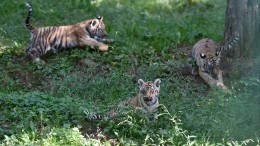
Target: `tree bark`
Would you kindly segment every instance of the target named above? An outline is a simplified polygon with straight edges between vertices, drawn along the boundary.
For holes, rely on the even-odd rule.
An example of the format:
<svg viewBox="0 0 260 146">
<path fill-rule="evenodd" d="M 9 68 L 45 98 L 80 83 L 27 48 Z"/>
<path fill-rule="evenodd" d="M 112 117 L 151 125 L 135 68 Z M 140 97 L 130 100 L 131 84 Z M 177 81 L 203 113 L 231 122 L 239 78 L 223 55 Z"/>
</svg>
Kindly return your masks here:
<svg viewBox="0 0 260 146">
<path fill-rule="evenodd" d="M 238 44 L 235 48 L 229 55 L 233 57 L 240 57 L 245 56 L 260 55 L 260 13 L 259 9 L 260 5 L 260 0 L 228 0 L 227 3 L 226 15 L 225 32 L 224 34 L 225 38 L 225 42 L 227 43 L 231 41 L 238 32 L 240 36 L 240 40 Z"/>
</svg>

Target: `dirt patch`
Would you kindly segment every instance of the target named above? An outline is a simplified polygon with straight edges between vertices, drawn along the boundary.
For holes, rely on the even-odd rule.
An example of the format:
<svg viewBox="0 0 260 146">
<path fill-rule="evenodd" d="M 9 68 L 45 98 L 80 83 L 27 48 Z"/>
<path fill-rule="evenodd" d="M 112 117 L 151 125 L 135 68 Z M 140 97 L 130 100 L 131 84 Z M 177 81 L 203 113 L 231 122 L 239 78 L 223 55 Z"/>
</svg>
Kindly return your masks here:
<svg viewBox="0 0 260 146">
<path fill-rule="evenodd" d="M 86 123 L 80 130 L 82 134 L 86 139 L 90 138 L 100 140 L 102 142 L 109 141 L 110 145 L 114 146 L 118 144 L 118 141 L 116 139 L 112 138 L 105 134 L 104 135 L 103 128 L 97 127 L 90 124 Z"/>
<path fill-rule="evenodd" d="M 192 46 L 185 45 L 172 49 L 168 49 L 170 50 L 169 54 L 170 53 L 173 59 L 171 63 L 171 61 L 169 61 L 165 63 L 165 67 L 166 71 L 168 70 L 170 72 L 175 73 L 173 74 L 177 73 L 177 74 L 186 76 L 189 75 L 194 75 L 192 74 L 193 66 L 193 61 L 194 63 L 192 56 Z"/>
<path fill-rule="evenodd" d="M 16 74 L 15 77 L 22 86 L 30 89 L 33 88 L 34 85 L 39 84 L 40 80 L 39 82 L 39 77 L 38 77 L 32 73 L 21 71 L 19 71 L 14 74 Z"/>
<path fill-rule="evenodd" d="M 95 76 L 99 74 L 104 75 L 102 76 L 107 77 L 109 75 L 110 67 L 108 64 L 100 63 L 95 62 L 95 61 L 88 58 L 85 58 L 78 61 L 78 66 L 80 67 L 84 66 L 86 69 L 90 71 L 92 76 Z"/>
<path fill-rule="evenodd" d="M 15 55 L 17 56 L 12 56 L 11 61 L 3 67 L 4 72 L 3 73 L 5 77 L 4 78 L 4 82 L 7 82 L 5 83 L 10 84 L 10 82 L 14 83 L 13 86 L 15 86 L 23 88 L 30 89 L 36 86 L 40 85 L 41 81 L 42 78 L 41 78 L 36 74 L 32 72 L 26 70 L 26 67 L 25 67 L 28 62 L 29 61 L 27 57 L 23 55 Z"/>
<path fill-rule="evenodd" d="M 168 49 L 170 50 L 170 54 L 172 54 L 173 58 L 177 60 L 184 59 L 184 58 L 188 60 L 192 59 L 192 46 L 186 45 L 182 45 L 180 46 L 176 47 L 178 48 Z"/>
</svg>

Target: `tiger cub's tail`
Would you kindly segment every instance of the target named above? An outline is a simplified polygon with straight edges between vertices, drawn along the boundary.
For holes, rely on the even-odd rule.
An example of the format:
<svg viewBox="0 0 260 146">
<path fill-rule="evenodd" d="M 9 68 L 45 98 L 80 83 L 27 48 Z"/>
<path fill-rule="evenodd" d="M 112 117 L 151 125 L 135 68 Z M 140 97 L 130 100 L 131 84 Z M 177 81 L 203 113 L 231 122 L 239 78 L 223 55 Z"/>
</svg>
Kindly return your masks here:
<svg viewBox="0 0 260 146">
<path fill-rule="evenodd" d="M 235 37 L 228 45 L 224 46 L 220 46 L 218 49 L 218 51 L 227 51 L 231 49 L 236 45 L 240 38 L 239 34 L 238 33 Z"/>
<path fill-rule="evenodd" d="M 34 31 L 35 27 L 31 25 L 30 20 L 32 13 L 32 8 L 30 4 L 28 3 L 26 3 L 26 5 L 28 9 L 28 14 L 25 20 L 25 22 L 26 28 L 32 32 Z"/>
<path fill-rule="evenodd" d="M 92 121 L 97 120 L 110 119 L 114 119 L 119 116 L 119 114 L 117 110 L 114 109 L 105 114 L 96 114 L 89 116 L 88 117 L 89 120 Z"/>
</svg>

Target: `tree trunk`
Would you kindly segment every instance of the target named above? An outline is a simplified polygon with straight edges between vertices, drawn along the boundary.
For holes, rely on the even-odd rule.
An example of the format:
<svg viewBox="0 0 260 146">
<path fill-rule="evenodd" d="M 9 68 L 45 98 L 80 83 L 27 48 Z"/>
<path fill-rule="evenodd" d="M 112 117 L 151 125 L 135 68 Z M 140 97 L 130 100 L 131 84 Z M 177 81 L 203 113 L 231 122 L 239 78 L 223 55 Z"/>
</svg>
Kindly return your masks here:
<svg viewBox="0 0 260 146">
<path fill-rule="evenodd" d="M 237 32 L 240 34 L 240 40 L 237 46 L 235 47 L 236 49 L 230 53 L 229 54 L 230 56 L 235 57 L 247 56 L 256 55 L 260 55 L 260 13 L 259 9 L 260 5 L 260 0 L 228 0 L 227 3 L 226 15 L 225 34 L 224 33 L 225 38 L 225 42 L 230 42 L 234 37 Z"/>
</svg>

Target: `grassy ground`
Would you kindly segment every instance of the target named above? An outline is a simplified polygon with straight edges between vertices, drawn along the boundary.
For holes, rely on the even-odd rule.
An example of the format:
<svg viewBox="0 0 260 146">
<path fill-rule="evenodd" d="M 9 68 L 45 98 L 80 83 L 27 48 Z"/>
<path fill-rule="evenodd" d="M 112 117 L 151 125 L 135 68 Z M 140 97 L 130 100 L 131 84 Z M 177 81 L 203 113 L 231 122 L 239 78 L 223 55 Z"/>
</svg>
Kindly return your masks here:
<svg viewBox="0 0 260 146">
<path fill-rule="evenodd" d="M 138 145 L 142 144 L 181 145 L 199 145 L 203 144 L 232 145 L 259 144 L 260 129 L 259 104 L 259 92 L 260 88 L 259 73 L 260 58 L 245 60 L 227 59 L 224 78 L 231 92 L 225 93 L 216 90 L 212 90 L 198 77 L 192 76 L 184 70 L 189 63 L 190 47 L 200 38 L 209 37 L 219 42 L 223 41 L 223 34 L 226 0 L 198 0 L 193 2 L 176 0 L 172 1 L 164 0 L 144 0 L 140 1 L 100 0 L 85 1 L 79 0 L 62 1 L 40 0 L 32 1 L 33 11 L 32 24 L 39 26 L 72 24 L 99 15 L 103 15 L 109 37 L 115 40 L 108 53 L 102 53 L 89 48 L 64 51 L 54 54 L 49 54 L 44 57 L 46 64 L 42 66 L 36 65 L 25 55 L 24 50 L 29 41 L 29 33 L 24 26 L 24 22 L 27 12 L 23 1 L 12 2 L 8 0 L 3 0 L 0 4 L 0 57 L 0 140 L 3 145 L 97 145 L 123 144 Z M 86 112 L 93 113 L 104 113 L 121 101 L 135 95 L 138 90 L 137 82 L 139 78 L 152 81 L 158 78 L 162 79 L 160 97 L 160 117 L 156 123 L 150 121 L 138 113 L 130 112 L 126 115 L 114 120 L 107 120 L 91 122 L 86 119 Z"/>
</svg>

